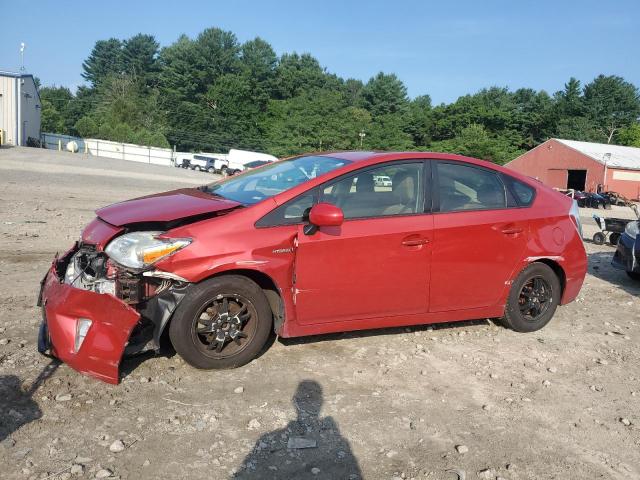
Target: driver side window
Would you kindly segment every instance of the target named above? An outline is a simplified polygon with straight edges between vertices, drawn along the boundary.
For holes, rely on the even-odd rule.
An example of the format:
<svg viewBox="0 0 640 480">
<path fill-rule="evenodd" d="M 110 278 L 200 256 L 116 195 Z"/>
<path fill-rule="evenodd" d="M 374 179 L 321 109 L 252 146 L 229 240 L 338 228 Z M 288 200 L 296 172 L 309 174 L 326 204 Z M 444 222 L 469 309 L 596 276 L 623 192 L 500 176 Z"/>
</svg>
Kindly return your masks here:
<svg viewBox="0 0 640 480">
<path fill-rule="evenodd" d="M 259 220 L 256 224 L 257 227 L 265 227 L 297 224 L 302 223 L 308 219 L 309 212 L 315 201 L 315 192 L 303 194 L 291 200 L 270 212 Z"/>
<path fill-rule="evenodd" d="M 379 217 L 397 215 L 409 215 L 424 212 L 424 167 L 422 162 L 392 163 L 373 169 L 368 169 L 325 186 L 321 193 L 321 201 L 333 204 L 341 208 L 345 219 Z"/>
</svg>

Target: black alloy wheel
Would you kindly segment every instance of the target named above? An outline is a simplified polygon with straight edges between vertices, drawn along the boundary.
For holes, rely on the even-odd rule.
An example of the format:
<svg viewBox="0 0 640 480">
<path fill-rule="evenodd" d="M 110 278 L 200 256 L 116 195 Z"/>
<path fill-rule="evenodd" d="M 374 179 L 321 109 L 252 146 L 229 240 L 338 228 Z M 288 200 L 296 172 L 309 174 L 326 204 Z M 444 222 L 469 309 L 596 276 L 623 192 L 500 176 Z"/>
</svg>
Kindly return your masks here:
<svg viewBox="0 0 640 480">
<path fill-rule="evenodd" d="M 219 369 L 240 367 L 258 356 L 272 332 L 273 314 L 263 290 L 254 282 L 246 277 L 238 275 L 222 275 L 192 285 L 174 313 L 169 328 L 169 335 L 176 352 L 188 363 L 196 368 L 207 369 Z"/>
<path fill-rule="evenodd" d="M 531 332 L 541 329 L 551 320 L 559 303 L 561 295 L 561 285 L 558 275 L 547 264 L 540 262 L 534 262 L 523 269 L 513 283 L 508 297 L 503 319 L 503 323 L 510 328 L 519 332 Z"/>
<path fill-rule="evenodd" d="M 224 358 L 239 353 L 249 344 L 249 340 L 255 333 L 257 322 L 257 314 L 254 306 L 250 301 L 240 295 L 228 294 L 218 296 L 214 299 L 205 303 L 195 317 L 193 323 L 192 334 L 194 342 L 204 354 L 213 358 Z"/>
<path fill-rule="evenodd" d="M 518 301 L 521 314 L 525 320 L 533 322 L 537 321 L 549 308 L 552 295 L 551 287 L 542 276 L 537 276 L 530 279 L 522 286 Z"/>
</svg>

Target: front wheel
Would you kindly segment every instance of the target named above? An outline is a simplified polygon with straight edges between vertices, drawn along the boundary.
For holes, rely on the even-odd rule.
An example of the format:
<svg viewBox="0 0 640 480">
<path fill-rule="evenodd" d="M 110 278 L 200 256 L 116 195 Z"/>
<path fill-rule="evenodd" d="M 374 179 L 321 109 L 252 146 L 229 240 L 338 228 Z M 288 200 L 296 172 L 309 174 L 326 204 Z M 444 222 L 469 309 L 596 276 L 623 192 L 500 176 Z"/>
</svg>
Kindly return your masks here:
<svg viewBox="0 0 640 480">
<path fill-rule="evenodd" d="M 272 313 L 265 295 L 258 285 L 246 277 L 231 275 L 211 278 L 193 286 L 179 305 L 170 324 L 169 333 L 171 341 L 177 353 L 189 364 L 199 369 L 222 369 L 239 367 L 253 360 L 260 352 L 268 340 L 272 326 Z"/>
<path fill-rule="evenodd" d="M 552 318 L 559 303 L 561 292 L 560 282 L 554 271 L 545 264 L 537 262 L 526 267 L 518 276 L 512 286 L 508 299 L 503 320 L 506 325 L 517 332 L 532 332 L 543 328 Z"/>
</svg>

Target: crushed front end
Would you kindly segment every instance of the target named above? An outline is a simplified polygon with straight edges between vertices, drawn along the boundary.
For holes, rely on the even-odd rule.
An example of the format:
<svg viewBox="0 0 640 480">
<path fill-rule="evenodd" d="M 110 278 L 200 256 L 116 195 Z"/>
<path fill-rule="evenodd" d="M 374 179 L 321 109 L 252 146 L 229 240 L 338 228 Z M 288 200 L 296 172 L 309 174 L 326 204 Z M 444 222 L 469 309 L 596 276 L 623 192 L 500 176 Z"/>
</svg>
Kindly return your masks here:
<svg viewBox="0 0 640 480">
<path fill-rule="evenodd" d="M 42 310 L 43 320 L 39 336 L 38 348 L 41 353 L 52 355 L 79 371 L 116 385 L 119 380 L 119 365 L 123 356 L 159 349 L 160 335 L 189 286 L 187 282 L 166 272 L 151 270 L 135 272 L 113 263 L 100 246 L 78 242 L 71 250 L 55 260 L 42 282 L 38 303 Z"/>
</svg>

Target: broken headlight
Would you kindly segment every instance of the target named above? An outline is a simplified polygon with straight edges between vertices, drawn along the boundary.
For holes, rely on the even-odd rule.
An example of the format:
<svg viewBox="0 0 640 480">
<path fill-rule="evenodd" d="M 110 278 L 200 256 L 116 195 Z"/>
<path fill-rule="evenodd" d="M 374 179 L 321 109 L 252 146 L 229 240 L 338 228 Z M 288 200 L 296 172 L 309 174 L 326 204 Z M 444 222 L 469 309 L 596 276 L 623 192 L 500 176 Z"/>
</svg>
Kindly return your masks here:
<svg viewBox="0 0 640 480">
<path fill-rule="evenodd" d="M 106 254 L 115 262 L 125 267 L 136 269 L 143 269 L 170 255 L 187 246 L 191 243 L 191 239 L 182 238 L 178 239 L 158 237 L 164 232 L 152 231 L 145 232 L 135 232 L 126 234 L 118 237 L 109 243 L 105 250 Z"/>
<path fill-rule="evenodd" d="M 92 324 L 92 320 L 85 318 L 79 318 L 76 323 L 76 332 L 74 346 L 74 352 L 77 353 L 82 345 L 85 339 Z"/>
<path fill-rule="evenodd" d="M 625 229 L 625 234 L 626 234 L 632 238 L 636 238 L 639 232 L 639 226 L 640 226 L 638 221 L 633 221 L 628 223 Z"/>
</svg>

